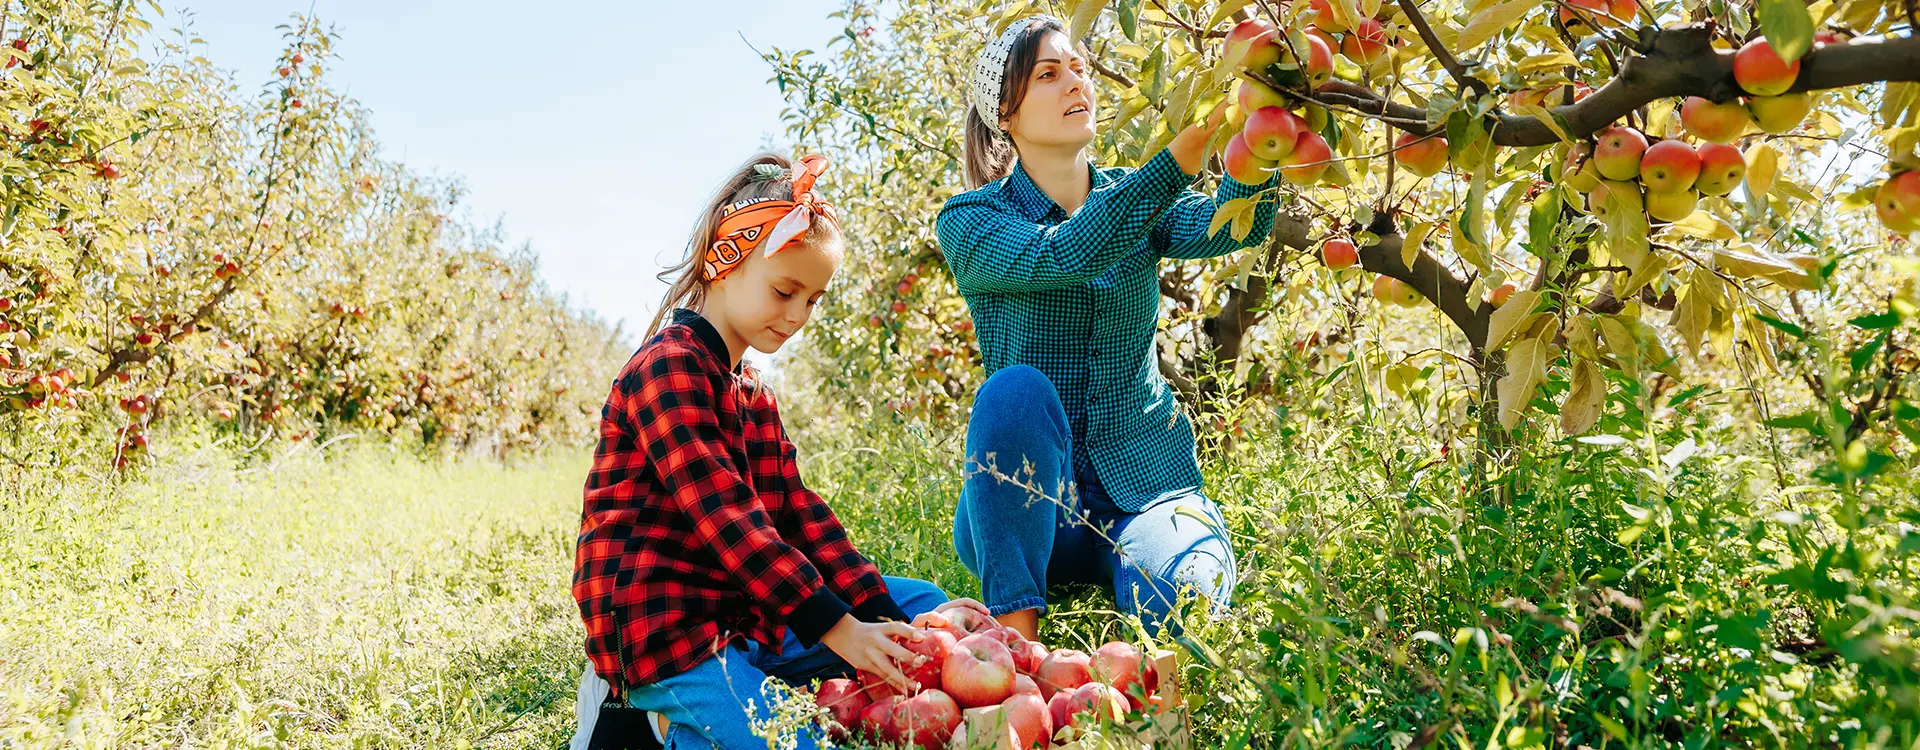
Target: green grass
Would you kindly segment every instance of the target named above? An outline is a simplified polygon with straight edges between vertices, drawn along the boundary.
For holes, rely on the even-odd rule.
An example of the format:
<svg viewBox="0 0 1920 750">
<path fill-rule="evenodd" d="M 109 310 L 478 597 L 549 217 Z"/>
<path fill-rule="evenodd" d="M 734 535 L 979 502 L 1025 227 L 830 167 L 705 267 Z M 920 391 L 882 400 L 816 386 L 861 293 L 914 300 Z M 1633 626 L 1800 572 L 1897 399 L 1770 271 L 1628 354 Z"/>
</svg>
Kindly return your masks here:
<svg viewBox="0 0 1920 750">
<path fill-rule="evenodd" d="M 0 473 L 0 746 L 134 747 L 556 747 L 572 732 L 572 687 L 582 661 L 579 620 L 568 590 L 584 452 L 558 460 L 505 464 L 477 461 L 428 462 L 375 448 L 358 448 L 322 460 L 311 450 L 260 465 L 166 462 L 147 480 L 117 486 L 65 472 Z"/>
<path fill-rule="evenodd" d="M 1285 404 L 1248 411 L 1249 438 L 1205 451 L 1208 491 L 1222 504 L 1243 575 L 1231 618 L 1189 621 L 1187 684 L 1207 747 L 1499 747 L 1912 746 L 1920 735 L 1920 685 L 1911 643 L 1920 539 L 1900 524 L 1920 519 L 1913 475 L 1841 492 L 1809 483 L 1806 458 L 1776 473 L 1748 428 L 1703 409 L 1648 418 L 1635 402 L 1617 397 L 1603 443 L 1526 441 L 1496 467 L 1490 496 L 1473 496 L 1467 450 L 1442 457 L 1399 406 L 1377 402 L 1291 412 Z M 143 478 L 118 485 L 77 470 L 0 469 L 0 747 L 558 747 L 572 731 L 572 689 L 582 662 L 578 617 L 568 590 L 585 448 L 522 461 L 429 460 L 375 446 L 236 459 L 223 449 L 192 452 L 162 443 L 162 461 Z M 831 502 L 860 547 L 887 573 L 931 579 L 955 596 L 978 594 L 949 541 L 962 430 L 844 406 L 793 418 L 809 484 Z M 1062 602 L 1042 630 L 1049 645 L 1082 647 L 1136 634 L 1100 592 Z"/>
</svg>

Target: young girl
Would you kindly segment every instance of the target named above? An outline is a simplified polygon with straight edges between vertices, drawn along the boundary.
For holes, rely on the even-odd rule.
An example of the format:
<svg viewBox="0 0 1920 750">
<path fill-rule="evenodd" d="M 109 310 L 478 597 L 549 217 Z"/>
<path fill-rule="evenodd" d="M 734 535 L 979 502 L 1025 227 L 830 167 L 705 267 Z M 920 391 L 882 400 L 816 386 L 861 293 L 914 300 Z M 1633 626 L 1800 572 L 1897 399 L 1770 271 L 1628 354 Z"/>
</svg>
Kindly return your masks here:
<svg viewBox="0 0 1920 750">
<path fill-rule="evenodd" d="M 1051 585 L 1080 581 L 1112 587 L 1119 608 L 1138 614 L 1153 628 L 1165 623 L 1181 589 L 1197 591 L 1224 606 L 1236 582 L 1234 561 L 1216 505 L 1201 492 L 1192 428 L 1157 368 L 1161 260 L 1212 258 L 1264 241 L 1275 204 L 1263 200 L 1245 243 L 1207 228 L 1217 205 L 1268 188 L 1225 179 L 1214 196 L 1190 189 L 1218 120 L 1188 128 L 1138 169 L 1093 167 L 1086 153 L 1098 123 L 1089 64 L 1055 19 L 1042 16 L 1017 22 L 981 53 L 973 72 L 971 105 L 966 113 L 966 173 L 971 190 L 948 200 L 937 219 L 938 240 L 976 325 L 988 378 L 977 393 L 966 437 L 967 473 L 952 532 L 959 557 L 982 580 L 982 597 L 999 621 L 1032 637 Z M 1036 503 L 1027 488 L 1036 486 L 1056 495 Z"/>
<path fill-rule="evenodd" d="M 852 546 L 830 507 L 804 486 L 772 394 L 741 361 L 747 347 L 773 353 L 805 324 L 843 258 L 842 238 L 834 210 L 812 190 L 828 161 L 811 155 L 794 164 L 776 154 L 753 157 L 723 184 L 693 234 L 688 259 L 667 274 L 679 273 L 645 341 L 616 378 L 602 415 L 601 436 L 586 485 L 573 588 L 584 621 L 591 667 L 630 705 L 667 721 L 667 748 L 766 748 L 750 731 L 750 704 L 769 705 L 761 686 L 771 676 L 793 683 L 865 669 L 905 688 L 901 664 L 915 657 L 900 642 L 919 638 L 905 621 L 923 612 L 962 606 L 985 610 L 972 600 L 949 601 L 937 587 L 924 581 L 884 576 Z M 800 748 L 816 747 L 817 737 L 800 736 Z"/>
</svg>

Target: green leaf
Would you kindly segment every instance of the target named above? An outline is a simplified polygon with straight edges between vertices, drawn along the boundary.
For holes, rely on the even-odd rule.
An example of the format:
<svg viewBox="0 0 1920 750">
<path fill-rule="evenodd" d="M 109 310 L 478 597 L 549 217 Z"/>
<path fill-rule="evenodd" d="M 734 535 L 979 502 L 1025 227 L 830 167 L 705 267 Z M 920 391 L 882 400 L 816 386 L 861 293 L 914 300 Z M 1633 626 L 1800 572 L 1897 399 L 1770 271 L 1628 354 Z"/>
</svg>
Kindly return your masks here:
<svg viewBox="0 0 1920 750">
<path fill-rule="evenodd" d="M 1548 190 L 1542 192 L 1534 201 L 1530 210 L 1528 222 L 1529 238 L 1528 245 L 1533 254 L 1542 258 L 1550 257 L 1548 249 L 1551 245 L 1554 233 L 1561 219 L 1562 207 L 1560 190 Z"/>
<path fill-rule="evenodd" d="M 1789 62 L 1796 61 L 1810 50 L 1814 31 L 1811 17 L 1806 4 L 1803 0 L 1757 0 L 1756 13 L 1763 33 L 1777 54 L 1784 60 Z"/>
<path fill-rule="evenodd" d="M 1754 317 L 1760 320 L 1768 325 L 1793 337 L 1797 340 L 1806 340 L 1806 333 L 1804 329 L 1792 323 L 1760 313 L 1755 313 Z"/>
<path fill-rule="evenodd" d="M 1862 329 L 1871 330 L 1889 329 L 1898 325 L 1901 319 L 1897 313 L 1890 311 L 1857 317 L 1850 320 L 1848 324 Z"/>
<path fill-rule="evenodd" d="M 1608 735 L 1621 742 L 1626 742 L 1629 736 L 1627 728 L 1622 723 L 1603 714 L 1596 713 L 1592 716 Z"/>
<path fill-rule="evenodd" d="M 1888 333 L 1883 333 L 1864 344 L 1849 354 L 1849 360 L 1853 371 L 1857 373 L 1862 371 L 1869 367 L 1874 356 L 1887 342 Z"/>
<path fill-rule="evenodd" d="M 1768 426 L 1785 429 L 1798 429 L 1803 430 L 1817 435 L 1820 428 L 1820 420 L 1818 414 L 1813 411 L 1809 411 L 1786 417 L 1777 417 L 1764 422 Z"/>
<path fill-rule="evenodd" d="M 1137 8 L 1139 0 L 1120 0 L 1115 7 L 1120 27 L 1127 40 L 1138 42 L 1138 22 Z"/>
</svg>

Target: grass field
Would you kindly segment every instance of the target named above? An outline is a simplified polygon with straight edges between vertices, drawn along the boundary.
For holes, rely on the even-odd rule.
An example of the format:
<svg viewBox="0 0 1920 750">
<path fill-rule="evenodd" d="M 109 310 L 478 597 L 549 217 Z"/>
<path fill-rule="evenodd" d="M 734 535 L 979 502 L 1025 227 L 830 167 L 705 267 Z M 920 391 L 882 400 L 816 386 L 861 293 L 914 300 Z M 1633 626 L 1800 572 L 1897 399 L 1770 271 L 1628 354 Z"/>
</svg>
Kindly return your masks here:
<svg viewBox="0 0 1920 750">
<path fill-rule="evenodd" d="M 0 747 L 555 747 L 572 732 L 572 689 L 581 661 L 578 616 L 567 590 L 585 454 L 511 464 L 476 461 L 429 462 L 374 447 L 337 449 L 325 460 L 311 449 L 242 468 L 213 452 L 164 462 L 148 480 L 115 486 L 81 476 L 26 473 L 0 482 L 0 647 Z"/>
<path fill-rule="evenodd" d="M 1317 415 L 1275 414 L 1234 448 L 1207 450 L 1208 489 L 1223 504 L 1243 575 L 1232 618 L 1189 622 L 1187 682 L 1207 747 L 1503 747 L 1906 746 L 1915 741 L 1915 686 L 1901 671 L 1905 610 L 1822 598 L 1834 539 L 1848 533 L 1862 549 L 1891 550 L 1903 537 L 1891 521 L 1849 531 L 1831 523 L 1843 498 L 1804 487 L 1785 491 L 1736 426 L 1610 422 L 1616 439 L 1594 444 L 1532 445 L 1501 472 L 1497 499 L 1465 496 L 1465 462 L 1423 452 L 1359 408 Z M 146 477 L 117 484 L 84 472 L 11 468 L 0 474 L 0 747 L 559 747 L 570 733 L 581 629 L 568 588 L 585 448 L 510 462 L 433 458 L 347 441 L 322 454 L 310 445 L 269 457 L 165 448 Z M 803 421 L 797 431 L 809 483 L 831 501 L 861 548 L 888 573 L 931 579 L 955 596 L 978 593 L 947 536 L 958 482 L 958 433 L 884 415 L 847 422 Z M 1041 635 L 1054 648 L 1137 635 L 1098 592 L 1059 604 Z M 1910 476 L 1859 498 L 1883 518 L 1918 517 Z M 1901 601 L 1914 589 L 1904 545 L 1868 579 Z M 1875 630 L 1819 630 L 1818 622 L 1851 622 L 1851 611 L 1878 612 Z M 1819 564 L 1809 589 L 1794 578 L 1811 558 Z"/>
</svg>

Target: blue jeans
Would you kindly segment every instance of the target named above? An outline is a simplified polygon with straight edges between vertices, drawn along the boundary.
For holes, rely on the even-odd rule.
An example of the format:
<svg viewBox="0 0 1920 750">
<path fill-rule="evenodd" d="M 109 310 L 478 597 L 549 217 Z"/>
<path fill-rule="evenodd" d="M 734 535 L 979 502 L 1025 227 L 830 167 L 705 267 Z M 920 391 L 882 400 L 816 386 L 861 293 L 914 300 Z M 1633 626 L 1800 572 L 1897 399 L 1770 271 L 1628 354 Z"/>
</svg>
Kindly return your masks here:
<svg viewBox="0 0 1920 750">
<path fill-rule="evenodd" d="M 1183 591 L 1205 595 L 1216 613 L 1226 607 L 1237 581 L 1234 559 L 1217 505 L 1196 487 L 1165 494 L 1133 514 L 1122 510 L 1107 497 L 1088 458 L 1075 456 L 1069 424 L 1056 389 L 1043 373 L 1031 366 L 1015 365 L 991 375 L 976 396 L 966 438 L 966 474 L 952 533 L 960 561 L 982 581 L 982 600 L 995 615 L 1030 609 L 1046 610 L 1049 587 L 1084 582 L 1111 588 L 1119 610 L 1139 616 L 1152 632 L 1160 632 Z"/>
<path fill-rule="evenodd" d="M 663 714 L 671 724 L 665 743 L 668 750 L 719 748 L 723 750 L 766 749 L 768 743 L 752 734 L 750 719 L 767 720 L 774 692 L 766 688 L 769 676 L 793 684 L 804 684 L 814 679 L 850 676 L 851 666 L 821 643 L 806 649 L 790 631 L 777 652 L 752 642 L 745 648 L 728 648 L 689 670 L 648 685 L 628 687 L 627 701 L 630 706 Z M 884 579 L 893 598 L 910 617 L 932 610 L 950 599 L 935 585 L 926 581 L 888 576 Z M 811 750 L 822 745 L 817 729 L 811 728 L 798 735 L 798 750 Z"/>
</svg>

